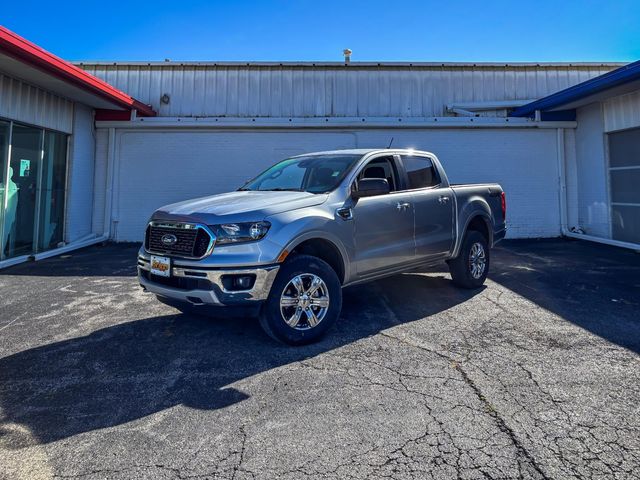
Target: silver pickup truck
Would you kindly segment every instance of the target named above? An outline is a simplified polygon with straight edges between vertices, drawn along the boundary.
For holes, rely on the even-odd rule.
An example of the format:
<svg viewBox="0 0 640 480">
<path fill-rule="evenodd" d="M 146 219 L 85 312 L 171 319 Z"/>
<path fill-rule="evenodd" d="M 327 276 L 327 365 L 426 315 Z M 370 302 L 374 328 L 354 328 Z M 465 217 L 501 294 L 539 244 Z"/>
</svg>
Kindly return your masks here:
<svg viewBox="0 0 640 480">
<path fill-rule="evenodd" d="M 488 273 L 491 247 L 505 235 L 506 202 L 504 193 L 499 184 L 451 185 L 437 157 L 429 152 L 392 149 L 360 149 L 312 153 L 285 159 L 258 175 L 236 191 L 182 202 L 162 207 L 151 216 L 138 257 L 139 281 L 143 289 L 156 295 L 159 300 L 186 312 L 210 313 L 214 307 L 248 307 L 259 316 L 262 328 L 275 339 L 293 345 L 309 343 L 319 339 L 339 317 L 342 301 L 342 287 L 445 262 L 449 265 L 453 282 L 460 287 L 475 288 L 482 286 Z"/>
</svg>

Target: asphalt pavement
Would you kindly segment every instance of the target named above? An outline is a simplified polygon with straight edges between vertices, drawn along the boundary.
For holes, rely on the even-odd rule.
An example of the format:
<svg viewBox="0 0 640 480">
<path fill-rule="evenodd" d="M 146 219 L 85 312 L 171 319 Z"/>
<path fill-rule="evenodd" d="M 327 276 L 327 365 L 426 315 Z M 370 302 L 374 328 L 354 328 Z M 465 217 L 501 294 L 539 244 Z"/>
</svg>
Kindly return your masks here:
<svg viewBox="0 0 640 480">
<path fill-rule="evenodd" d="M 320 478 L 528 478 L 640 478 L 640 254 L 607 246 L 568 240 L 506 241 L 493 251 L 491 272 L 485 288 L 468 292 L 454 287 L 446 270 L 407 274 L 344 290 L 343 317 L 324 341 L 295 349 L 272 342 L 252 318 L 206 318 L 182 314 L 141 291 L 135 277 L 136 245 L 95 246 L 65 256 L 0 270 L 0 479 L 71 478 L 94 479 L 278 478 L 289 479 Z"/>
</svg>

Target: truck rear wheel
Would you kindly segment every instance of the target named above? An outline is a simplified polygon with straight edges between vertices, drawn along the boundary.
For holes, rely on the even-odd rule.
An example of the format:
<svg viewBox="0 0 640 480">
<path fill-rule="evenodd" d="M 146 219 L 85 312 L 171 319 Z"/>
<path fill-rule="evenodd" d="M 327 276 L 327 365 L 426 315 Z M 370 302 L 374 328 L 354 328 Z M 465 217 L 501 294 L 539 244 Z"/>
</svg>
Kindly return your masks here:
<svg viewBox="0 0 640 480">
<path fill-rule="evenodd" d="M 463 241 L 458 257 L 449 261 L 448 263 L 453 282 L 458 286 L 463 288 L 470 289 L 478 288 L 484 284 L 489 270 L 490 260 L 490 252 L 487 240 L 480 232 L 472 230 L 467 232 Z"/>
<path fill-rule="evenodd" d="M 336 321 L 340 314 L 342 302 L 342 294 L 340 281 L 334 270 L 324 261 L 316 257 L 308 255 L 296 255 L 282 265 L 260 314 L 260 324 L 267 334 L 276 340 L 291 345 L 305 345 L 319 340 Z"/>
</svg>

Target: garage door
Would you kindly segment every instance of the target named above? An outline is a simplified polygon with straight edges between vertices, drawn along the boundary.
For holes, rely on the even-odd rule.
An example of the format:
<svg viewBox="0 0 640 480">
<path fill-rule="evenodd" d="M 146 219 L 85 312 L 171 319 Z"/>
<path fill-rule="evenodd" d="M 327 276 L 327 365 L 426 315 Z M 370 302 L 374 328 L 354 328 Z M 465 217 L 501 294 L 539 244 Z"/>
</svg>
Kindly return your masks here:
<svg viewBox="0 0 640 480">
<path fill-rule="evenodd" d="M 355 133 L 325 133 L 245 131 L 223 132 L 218 131 L 176 132 L 120 131 L 118 135 L 119 161 L 113 218 L 118 219 L 113 237 L 118 241 L 140 241 L 147 221 L 152 212 L 160 206 L 184 200 L 233 190 L 277 161 L 290 156 L 315 151 L 331 149 L 354 148 L 356 144 Z"/>
<path fill-rule="evenodd" d="M 608 134 L 609 146 L 609 178 L 611 205 L 612 231 L 612 238 L 616 240 L 640 244 L 640 129 L 632 129 Z"/>
</svg>

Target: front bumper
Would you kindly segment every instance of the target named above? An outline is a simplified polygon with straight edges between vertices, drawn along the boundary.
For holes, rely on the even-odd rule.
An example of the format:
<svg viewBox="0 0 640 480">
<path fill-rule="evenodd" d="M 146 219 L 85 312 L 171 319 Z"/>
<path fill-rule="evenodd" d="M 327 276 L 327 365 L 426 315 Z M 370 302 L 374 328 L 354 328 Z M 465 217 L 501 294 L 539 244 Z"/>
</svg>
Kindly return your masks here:
<svg viewBox="0 0 640 480">
<path fill-rule="evenodd" d="M 172 265 L 170 280 L 150 275 L 150 256 L 138 254 L 138 277 L 140 285 L 147 291 L 162 297 L 196 305 L 227 306 L 255 304 L 266 300 L 279 269 L 279 265 L 260 266 L 240 268 L 219 268 Z M 255 275 L 255 280 L 251 288 L 246 290 L 235 290 L 231 291 L 225 288 L 223 277 L 233 275 Z"/>
</svg>

